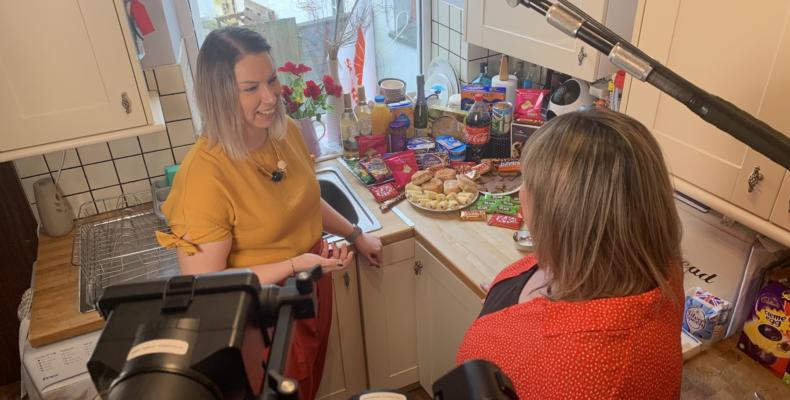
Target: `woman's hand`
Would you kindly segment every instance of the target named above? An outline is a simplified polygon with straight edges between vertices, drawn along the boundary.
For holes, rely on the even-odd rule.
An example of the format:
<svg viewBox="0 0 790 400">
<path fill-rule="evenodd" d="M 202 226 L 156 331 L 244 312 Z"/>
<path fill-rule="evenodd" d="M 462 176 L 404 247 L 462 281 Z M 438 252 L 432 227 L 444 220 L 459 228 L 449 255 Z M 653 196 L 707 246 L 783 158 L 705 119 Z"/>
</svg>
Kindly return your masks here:
<svg viewBox="0 0 790 400">
<path fill-rule="evenodd" d="M 359 235 L 355 241 L 354 245 L 358 252 L 366 257 L 371 264 L 377 266 L 381 266 L 382 252 L 382 245 L 379 237 L 364 232 L 363 234 Z"/>
<path fill-rule="evenodd" d="M 354 255 L 353 251 L 349 251 L 347 244 L 340 247 L 329 244 L 325 241 L 322 241 L 320 254 L 306 253 L 295 258 L 299 261 L 295 265 L 295 270 L 298 272 L 308 269 L 316 265 L 320 265 L 324 274 L 328 274 L 337 271 L 344 270 L 350 265 L 353 260 Z"/>
</svg>

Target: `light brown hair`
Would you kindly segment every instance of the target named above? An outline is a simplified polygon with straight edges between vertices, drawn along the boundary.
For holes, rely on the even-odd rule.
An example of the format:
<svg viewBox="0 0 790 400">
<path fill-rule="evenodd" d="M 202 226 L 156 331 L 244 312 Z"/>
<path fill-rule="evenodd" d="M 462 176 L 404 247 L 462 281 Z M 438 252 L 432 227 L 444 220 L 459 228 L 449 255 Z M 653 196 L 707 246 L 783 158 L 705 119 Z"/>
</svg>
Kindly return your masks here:
<svg viewBox="0 0 790 400">
<path fill-rule="evenodd" d="M 211 144 L 219 144 L 227 156 L 233 159 L 243 159 L 249 154 L 244 138 L 244 123 L 239 100 L 239 93 L 235 73 L 235 65 L 244 56 L 249 54 L 270 53 L 271 47 L 259 33 L 240 27 L 225 27 L 213 31 L 206 37 L 197 58 L 195 92 L 203 123 L 202 133 Z M 274 122 L 268 130 L 269 137 L 278 140 L 286 136 L 287 122 L 283 103 L 278 101 Z"/>
<path fill-rule="evenodd" d="M 522 169 L 525 188 L 531 200 L 530 228 L 539 265 L 546 268 L 551 299 L 577 301 L 640 294 L 658 287 L 665 294 L 674 296 L 668 281 L 680 279 L 680 250 L 681 228 L 667 169 L 657 141 L 641 123 L 625 115 L 598 109 L 571 113 L 554 118 L 542 127 L 527 141 L 522 158 Z"/>
</svg>

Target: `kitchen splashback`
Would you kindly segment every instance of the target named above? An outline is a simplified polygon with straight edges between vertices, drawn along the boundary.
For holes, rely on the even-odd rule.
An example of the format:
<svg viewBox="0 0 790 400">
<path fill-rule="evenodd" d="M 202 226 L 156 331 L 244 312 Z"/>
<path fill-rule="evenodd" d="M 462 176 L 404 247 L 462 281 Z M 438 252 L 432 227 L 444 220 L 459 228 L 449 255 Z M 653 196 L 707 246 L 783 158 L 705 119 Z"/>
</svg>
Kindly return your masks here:
<svg viewBox="0 0 790 400">
<path fill-rule="evenodd" d="M 191 97 L 192 87 L 191 72 L 185 56 L 179 64 L 161 66 L 144 71 L 148 88 L 159 93 L 163 113 L 167 130 L 152 134 L 128 138 L 65 150 L 66 156 L 59 184 L 76 215 L 81 204 L 99 199 L 119 196 L 123 193 L 130 193 L 149 190 L 151 181 L 163 178 L 165 166 L 180 162 L 195 141 L 197 114 Z M 34 181 L 50 176 L 55 180 L 65 152 L 60 151 L 17 160 L 13 162 L 29 203 L 35 216 L 39 220 L 33 192 Z"/>
</svg>

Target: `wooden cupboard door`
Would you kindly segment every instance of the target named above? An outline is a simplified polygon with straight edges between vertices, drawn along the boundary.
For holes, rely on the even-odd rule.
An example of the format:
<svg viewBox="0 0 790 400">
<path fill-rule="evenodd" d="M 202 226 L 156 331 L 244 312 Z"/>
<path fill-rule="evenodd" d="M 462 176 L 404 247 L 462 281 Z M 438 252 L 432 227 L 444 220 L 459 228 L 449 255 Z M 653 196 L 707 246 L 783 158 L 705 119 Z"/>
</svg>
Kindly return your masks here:
<svg viewBox="0 0 790 400">
<path fill-rule="evenodd" d="M 790 77 L 790 69 L 776 64 L 780 54 L 779 48 L 786 33 L 790 2 L 782 0 L 769 0 L 761 4 L 761 8 L 771 12 L 749 13 L 736 6 L 724 6 L 717 0 L 669 0 L 646 2 L 638 44 L 641 49 L 679 74 L 704 89 L 729 101 L 748 112 L 759 116 L 762 107 L 768 113 L 779 117 L 766 119 L 769 124 L 776 124 L 778 120 L 788 121 L 788 112 L 778 113 L 761 106 L 768 98 L 766 90 L 771 81 L 783 81 Z M 635 80 L 631 86 L 626 112 L 642 122 L 653 132 L 660 144 L 672 174 L 723 199 L 730 199 L 743 174 L 750 174 L 753 167 L 747 146 L 699 118 L 683 105 L 649 85 Z M 786 87 L 783 93 L 784 97 L 790 87 Z"/>
<path fill-rule="evenodd" d="M 419 365 L 419 380 L 422 387 L 429 393 L 433 393 L 432 388 L 434 382 L 454 368 L 457 351 L 468 328 L 477 317 L 482 309 L 481 298 L 469 288 L 435 257 L 418 243 L 415 252 L 415 261 L 420 272 L 417 278 L 417 341 Z"/>
<path fill-rule="evenodd" d="M 549 24 L 544 16 L 522 6 L 512 8 L 503 0 L 470 0 L 465 3 L 466 33 L 468 42 L 590 81 L 617 71 L 603 55 L 589 45 L 567 35 Z M 631 37 L 638 0 L 571 0 L 572 3 L 625 38 Z"/>
<path fill-rule="evenodd" d="M 121 26 L 128 23 L 124 11 L 116 12 L 115 2 L 108 0 L 67 0 L 59 1 L 32 0 L 4 2 L 0 18 L 0 119 L 3 123 L 0 139 L 0 152 L 143 125 L 147 123 L 131 62 L 134 56 L 128 53 Z M 128 114 L 122 103 L 124 96 L 129 106 Z"/>
<path fill-rule="evenodd" d="M 784 175 L 784 169 L 761 154 L 749 148 L 739 174 L 731 198 L 731 202 L 748 211 L 765 219 L 769 218 Z"/>
<path fill-rule="evenodd" d="M 775 201 L 770 218 L 771 222 L 787 230 L 790 230 L 790 171 L 785 171 L 784 178 L 780 189 Z"/>
<path fill-rule="evenodd" d="M 414 241 L 411 239 L 384 247 L 384 265 L 379 268 L 371 266 L 363 256 L 358 258 L 362 310 L 363 314 L 369 383 L 371 388 L 401 388 L 418 381 L 416 330 L 415 310 L 417 306 L 416 293 L 416 277 L 414 267 Z M 397 262 L 389 263 L 394 259 L 401 259 Z"/>
<path fill-rule="evenodd" d="M 365 389 L 367 380 L 365 369 L 365 360 L 359 299 L 359 289 L 356 265 L 351 265 L 346 271 L 333 273 L 333 314 L 324 372 L 317 396 L 320 400 L 345 400 Z"/>
</svg>

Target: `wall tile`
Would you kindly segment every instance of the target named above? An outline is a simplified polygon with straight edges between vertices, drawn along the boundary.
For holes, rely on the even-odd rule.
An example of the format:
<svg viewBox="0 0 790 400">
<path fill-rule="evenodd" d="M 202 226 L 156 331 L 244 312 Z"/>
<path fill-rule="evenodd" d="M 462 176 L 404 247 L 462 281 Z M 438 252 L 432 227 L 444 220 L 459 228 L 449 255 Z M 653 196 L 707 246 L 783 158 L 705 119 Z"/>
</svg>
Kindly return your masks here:
<svg viewBox="0 0 790 400">
<path fill-rule="evenodd" d="M 89 188 L 82 168 L 71 168 L 73 169 L 62 170 L 58 184 L 65 196 L 68 196 L 77 193 L 88 191 Z M 57 173 L 53 173 L 53 178 L 58 180 Z"/>
<path fill-rule="evenodd" d="M 48 169 L 43 156 L 39 155 L 16 160 L 13 162 L 17 172 L 18 177 L 21 178 L 47 173 Z"/>
<path fill-rule="evenodd" d="M 431 32 L 432 43 L 439 43 L 439 25 L 436 21 L 432 21 L 431 26 L 432 27 Z"/>
<path fill-rule="evenodd" d="M 450 28 L 459 32 L 462 32 L 463 21 L 462 16 L 462 10 L 455 6 L 449 6 L 449 26 Z"/>
<path fill-rule="evenodd" d="M 154 71 L 156 78 L 158 89 L 160 95 L 167 95 L 177 93 L 181 93 L 185 91 L 185 88 L 180 66 L 176 64 L 174 65 L 169 65 L 155 68 Z"/>
<path fill-rule="evenodd" d="M 73 211 L 75 218 L 85 217 L 86 216 L 93 215 L 95 212 L 95 207 L 90 206 L 86 206 L 82 211 L 85 215 L 80 215 L 81 209 L 81 205 L 94 201 L 90 193 L 91 192 L 86 192 L 68 196 L 67 194 L 66 199 L 70 205 Z"/>
<path fill-rule="evenodd" d="M 431 19 L 434 20 L 438 19 L 438 2 L 441 0 L 431 0 Z"/>
<path fill-rule="evenodd" d="M 461 64 L 459 74 L 459 80 L 465 83 L 469 83 L 469 80 L 467 80 L 468 74 L 468 67 L 469 63 L 462 59 L 461 60 Z"/>
<path fill-rule="evenodd" d="M 105 141 L 105 143 L 99 143 L 91 145 L 80 147 L 77 150 L 79 154 L 80 159 L 83 165 L 88 164 L 105 161 L 111 159 L 111 156 L 108 145 Z"/>
<path fill-rule="evenodd" d="M 144 70 L 144 75 L 146 82 L 147 87 L 149 91 L 158 91 L 156 80 L 154 74 L 153 69 L 148 69 Z"/>
<path fill-rule="evenodd" d="M 449 49 L 449 30 L 450 29 L 445 26 L 440 25 L 439 28 L 439 40 L 438 42 L 439 46 L 445 48 L 445 49 Z"/>
<path fill-rule="evenodd" d="M 166 122 L 182 119 L 190 118 L 190 111 L 185 94 L 181 93 L 182 94 L 177 94 L 162 96 L 160 98 L 161 107 Z"/>
<path fill-rule="evenodd" d="M 171 150 L 165 150 L 144 154 L 145 163 L 148 168 L 149 177 L 154 177 L 164 175 L 164 169 L 166 166 L 174 164 L 173 156 Z"/>
<path fill-rule="evenodd" d="M 96 204 L 99 212 L 104 212 L 114 210 L 123 204 L 115 199 L 119 198 L 122 194 L 121 185 L 116 185 L 105 188 L 91 191 L 91 193 L 96 201 Z"/>
<path fill-rule="evenodd" d="M 167 128 L 167 132 L 170 138 L 170 142 L 173 147 L 194 143 L 196 141 L 194 128 L 193 124 L 193 120 L 189 119 L 190 120 L 185 120 L 168 123 L 166 124 Z"/>
<path fill-rule="evenodd" d="M 447 49 L 439 47 L 439 53 L 438 58 L 444 59 L 449 61 L 449 53 Z"/>
<path fill-rule="evenodd" d="M 439 23 L 445 25 L 449 25 L 449 4 L 443 0 L 439 0 L 437 7 L 437 12 L 438 16 L 436 19 Z"/>
<path fill-rule="evenodd" d="M 108 161 L 89 165 L 83 167 L 88 180 L 88 183 L 91 189 L 95 189 L 102 188 L 114 185 L 118 185 L 119 181 L 112 161 Z"/>
<path fill-rule="evenodd" d="M 460 77 L 461 65 L 461 60 L 459 56 L 455 54 L 450 53 L 449 56 L 449 60 L 448 60 L 453 70 L 457 77 Z"/>
<path fill-rule="evenodd" d="M 123 193 L 127 194 L 136 193 L 142 193 L 140 200 L 145 201 L 151 201 L 150 188 L 150 183 L 148 179 L 141 180 L 127 183 L 121 185 Z"/>
<path fill-rule="evenodd" d="M 467 57 L 465 57 L 469 60 L 474 60 L 487 57 L 488 53 L 488 50 L 473 44 L 468 44 Z"/>
<path fill-rule="evenodd" d="M 138 137 L 140 141 L 140 145 L 143 152 L 148 152 L 170 148 L 170 144 L 166 130 L 163 131 Z"/>
<path fill-rule="evenodd" d="M 131 137 L 127 138 L 121 139 L 109 142 L 110 149 L 113 158 L 117 158 L 140 154 L 141 154 L 140 146 L 137 137 Z"/>
<path fill-rule="evenodd" d="M 471 61 L 467 62 L 467 69 L 466 73 L 461 75 L 460 79 L 466 82 L 471 82 L 480 72 L 480 61 L 478 60 L 476 61 Z"/>
<path fill-rule="evenodd" d="M 115 165 L 121 182 L 124 183 L 147 178 L 147 174 L 143 158 L 140 154 L 135 156 L 114 160 Z"/>
<path fill-rule="evenodd" d="M 432 43 L 431 45 L 431 49 L 432 59 L 437 58 L 439 54 L 439 48 L 438 44 Z"/>
<path fill-rule="evenodd" d="M 192 145 L 188 145 L 184 146 L 176 147 L 173 148 L 173 152 L 175 156 L 175 163 L 180 164 L 181 164 L 184 158 L 190 149 L 191 149 Z"/>
<path fill-rule="evenodd" d="M 449 30 L 449 48 L 450 52 L 460 56 L 461 54 L 461 40 L 462 42 L 461 34 L 453 30 Z"/>
<path fill-rule="evenodd" d="M 51 171 L 57 171 L 60 167 L 63 160 L 63 168 L 65 169 L 79 166 L 80 164 L 76 151 L 74 149 L 70 149 L 66 151 L 66 155 L 65 162 L 63 159 L 63 151 L 59 151 L 45 154 L 45 157 L 50 170 Z"/>
<path fill-rule="evenodd" d="M 50 178 L 52 177 L 48 174 L 40 175 L 21 179 L 21 184 L 27 199 L 29 203 L 33 203 L 37 200 L 35 198 L 33 186 L 35 182 L 41 179 Z"/>
</svg>

